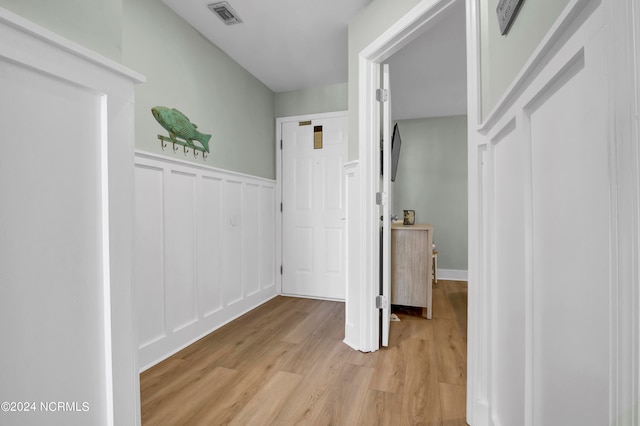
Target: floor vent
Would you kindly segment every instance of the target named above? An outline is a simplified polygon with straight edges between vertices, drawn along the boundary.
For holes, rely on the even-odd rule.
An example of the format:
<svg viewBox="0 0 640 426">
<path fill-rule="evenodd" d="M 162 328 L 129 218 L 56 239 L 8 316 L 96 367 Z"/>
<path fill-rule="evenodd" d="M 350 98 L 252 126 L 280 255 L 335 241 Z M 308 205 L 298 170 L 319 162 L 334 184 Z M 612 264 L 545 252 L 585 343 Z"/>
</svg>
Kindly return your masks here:
<svg viewBox="0 0 640 426">
<path fill-rule="evenodd" d="M 235 12 L 226 1 L 213 3 L 208 5 L 208 8 L 213 12 L 227 25 L 231 25 L 241 23 L 242 21 Z"/>
</svg>

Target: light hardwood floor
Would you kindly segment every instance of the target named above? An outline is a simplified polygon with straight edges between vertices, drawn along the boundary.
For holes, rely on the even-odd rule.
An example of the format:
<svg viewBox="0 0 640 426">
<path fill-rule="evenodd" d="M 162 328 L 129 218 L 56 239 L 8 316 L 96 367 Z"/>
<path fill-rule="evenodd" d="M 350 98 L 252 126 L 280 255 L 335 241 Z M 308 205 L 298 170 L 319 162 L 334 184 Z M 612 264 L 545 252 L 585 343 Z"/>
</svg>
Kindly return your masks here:
<svg viewBox="0 0 640 426">
<path fill-rule="evenodd" d="M 361 353 L 344 345 L 344 303 L 285 297 L 277 297 L 209 335 L 141 374 L 142 425 L 217 425 L 221 424 L 248 425 L 416 425 L 465 426 L 467 284 L 463 282 L 441 281 L 433 289 L 434 312 L 432 321 L 422 318 L 420 309 L 397 307 L 393 310 L 402 321 L 391 323 L 390 346 L 374 353 Z"/>
</svg>

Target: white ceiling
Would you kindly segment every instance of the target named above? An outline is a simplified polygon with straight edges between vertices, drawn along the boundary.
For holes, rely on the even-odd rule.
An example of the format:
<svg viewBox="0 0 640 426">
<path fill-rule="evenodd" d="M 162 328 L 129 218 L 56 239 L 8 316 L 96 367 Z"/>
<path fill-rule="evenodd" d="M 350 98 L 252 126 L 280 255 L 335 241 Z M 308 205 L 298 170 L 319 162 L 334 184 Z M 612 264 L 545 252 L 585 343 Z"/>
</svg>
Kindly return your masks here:
<svg viewBox="0 0 640 426">
<path fill-rule="evenodd" d="M 348 21 L 372 0 L 226 0 L 244 22 L 227 26 L 206 6 L 219 0 L 163 0 L 168 6 L 274 92 L 279 92 L 302 89 L 337 83 L 345 83 L 348 79 Z M 464 2 L 458 2 L 444 19 L 390 58 L 393 119 L 401 119 L 466 114 L 466 67 Z"/>
<path fill-rule="evenodd" d="M 219 0 L 163 0 L 168 6 L 253 75 L 275 92 L 295 90 L 337 83 L 347 82 L 348 30 L 348 21 L 372 0 L 226 0 L 244 22 L 227 26 L 206 6 Z"/>
</svg>

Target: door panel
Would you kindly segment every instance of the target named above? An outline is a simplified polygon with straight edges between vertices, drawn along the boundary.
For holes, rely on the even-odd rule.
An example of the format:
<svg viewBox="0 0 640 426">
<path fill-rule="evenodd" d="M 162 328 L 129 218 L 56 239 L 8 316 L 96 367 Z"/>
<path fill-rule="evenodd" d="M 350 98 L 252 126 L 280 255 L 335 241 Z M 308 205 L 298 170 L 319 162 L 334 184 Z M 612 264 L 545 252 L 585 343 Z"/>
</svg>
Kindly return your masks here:
<svg viewBox="0 0 640 426">
<path fill-rule="evenodd" d="M 345 280 L 344 231 L 345 203 L 343 189 L 342 164 L 346 161 L 347 147 L 347 116 L 336 117 L 313 120 L 311 125 L 301 125 L 298 121 L 282 123 L 282 189 L 283 211 L 283 268 L 282 293 L 287 294 L 344 300 L 345 296 Z M 322 126 L 322 148 L 314 148 L 314 130 Z"/>
<path fill-rule="evenodd" d="M 383 162 L 382 190 L 386 197 L 383 197 L 382 212 L 382 242 L 381 246 L 382 254 L 382 265 L 381 292 L 384 301 L 381 312 L 381 316 L 382 326 L 380 330 L 382 346 L 388 346 L 389 338 L 391 289 L 391 217 L 390 208 L 392 199 L 391 188 L 391 102 L 389 78 L 389 65 L 385 63 L 382 67 L 383 79 L 383 88 L 386 92 L 386 99 L 382 105 Z"/>
</svg>

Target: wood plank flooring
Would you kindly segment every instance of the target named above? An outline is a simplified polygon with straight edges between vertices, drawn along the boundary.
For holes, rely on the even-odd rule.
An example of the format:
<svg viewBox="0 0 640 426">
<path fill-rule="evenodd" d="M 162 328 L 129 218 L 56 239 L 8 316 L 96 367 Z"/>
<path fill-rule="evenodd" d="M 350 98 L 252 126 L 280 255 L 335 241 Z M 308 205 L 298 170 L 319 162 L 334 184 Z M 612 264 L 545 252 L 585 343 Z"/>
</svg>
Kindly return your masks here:
<svg viewBox="0 0 640 426">
<path fill-rule="evenodd" d="M 434 308 L 432 321 L 422 318 L 420 309 L 393 307 L 401 321 L 391 323 L 389 347 L 373 353 L 360 353 L 344 344 L 344 303 L 285 297 L 277 297 L 209 335 L 141 374 L 142 425 L 406 425 L 465 426 L 467 285 L 463 282 L 440 280 L 433 290 Z"/>
</svg>

